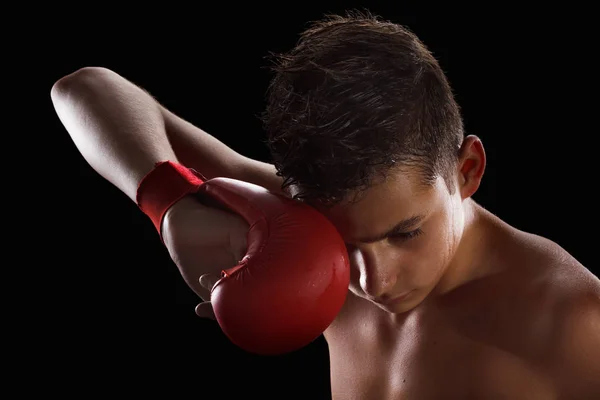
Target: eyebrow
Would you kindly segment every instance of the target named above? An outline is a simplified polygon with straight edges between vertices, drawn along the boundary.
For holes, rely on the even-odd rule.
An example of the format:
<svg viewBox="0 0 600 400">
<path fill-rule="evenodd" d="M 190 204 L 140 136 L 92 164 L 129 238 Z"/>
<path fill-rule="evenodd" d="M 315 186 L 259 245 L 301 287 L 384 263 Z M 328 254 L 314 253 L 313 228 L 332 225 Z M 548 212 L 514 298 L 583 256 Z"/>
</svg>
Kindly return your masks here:
<svg viewBox="0 0 600 400">
<path fill-rule="evenodd" d="M 421 214 L 412 216 L 399 222 L 393 227 L 387 231 L 381 234 L 376 235 L 372 237 L 360 238 L 359 241 L 365 243 L 371 243 L 379 241 L 394 235 L 408 231 L 413 227 L 424 219 L 426 216 Z"/>
</svg>

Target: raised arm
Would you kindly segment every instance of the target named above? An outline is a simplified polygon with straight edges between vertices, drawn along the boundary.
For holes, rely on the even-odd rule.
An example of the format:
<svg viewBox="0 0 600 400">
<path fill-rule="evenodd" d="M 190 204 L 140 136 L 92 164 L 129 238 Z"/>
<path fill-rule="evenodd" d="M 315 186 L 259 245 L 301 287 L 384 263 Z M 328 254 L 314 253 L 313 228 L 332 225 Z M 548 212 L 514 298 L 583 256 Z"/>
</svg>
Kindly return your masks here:
<svg viewBox="0 0 600 400">
<path fill-rule="evenodd" d="M 151 170 L 157 161 L 170 160 L 179 162 L 200 172 L 208 178 L 219 176 L 228 177 L 257 184 L 275 192 L 281 192 L 281 178 L 276 175 L 274 166 L 241 155 L 212 136 L 166 109 L 144 90 L 111 70 L 99 67 L 85 67 L 60 79 L 52 87 L 51 98 L 58 116 L 80 152 L 91 167 L 134 201 L 138 185 L 143 176 Z"/>
</svg>

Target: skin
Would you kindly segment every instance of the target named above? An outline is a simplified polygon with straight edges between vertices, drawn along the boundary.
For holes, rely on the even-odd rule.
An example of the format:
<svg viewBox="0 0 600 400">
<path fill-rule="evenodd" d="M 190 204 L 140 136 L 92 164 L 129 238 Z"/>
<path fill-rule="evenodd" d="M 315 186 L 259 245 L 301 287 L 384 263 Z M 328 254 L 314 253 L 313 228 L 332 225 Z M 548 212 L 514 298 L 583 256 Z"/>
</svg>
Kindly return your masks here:
<svg viewBox="0 0 600 400">
<path fill-rule="evenodd" d="M 352 284 L 343 309 L 325 333 L 330 355 L 332 395 L 335 400 L 368 399 L 600 399 L 600 281 L 555 242 L 514 228 L 487 211 L 470 198 L 477 190 L 485 171 L 485 153 L 480 139 L 470 135 L 463 143 L 449 191 L 446 183 L 439 179 L 430 187 L 420 186 L 414 170 L 400 168 L 391 172 L 384 182 L 373 183 L 359 202 L 327 208 L 315 204 L 336 226 L 347 243 L 352 263 Z M 223 176 L 254 183 L 278 193 L 282 182 L 271 165 L 241 156 L 207 133 L 166 110 L 147 93 L 114 72 L 103 68 L 86 67 L 58 80 L 50 92 L 56 112 L 84 159 L 103 177 L 134 201 L 139 181 L 159 160 L 174 160 L 202 172 L 206 177 Z M 243 224 L 183 199 L 170 208 L 168 215 L 182 214 L 185 220 L 213 221 L 225 233 L 246 234 Z M 411 238 L 401 235 L 369 240 L 415 214 L 425 218 L 399 233 L 420 229 L 422 233 Z M 177 264 L 191 281 L 200 276 L 196 262 Z M 213 256 L 226 259 L 231 246 L 228 239 L 224 245 Z M 387 302 L 408 290 L 410 295 L 393 305 Z M 209 317 L 210 304 L 205 302 L 197 313 Z M 213 234 L 210 240 L 218 240 L 212 225 L 207 228 Z M 209 288 L 210 282 L 199 282 Z"/>
<path fill-rule="evenodd" d="M 448 398 L 525 399 L 600 398 L 600 288 L 599 280 L 554 242 L 510 227 L 471 199 L 479 186 L 485 169 L 485 154 L 481 141 L 472 135 L 465 140 L 452 182 L 453 193 L 440 177 L 431 188 L 420 185 L 415 171 L 399 170 L 369 189 L 358 203 L 319 208 L 336 226 L 348 244 L 353 271 L 349 296 L 343 310 L 325 334 L 330 350 L 332 392 L 334 399 L 433 399 Z M 381 238 L 396 222 L 408 219 L 420 214 L 424 218 L 398 234 Z M 407 292 L 408 296 L 393 304 L 388 302 Z"/>
<path fill-rule="evenodd" d="M 485 155 L 481 141 L 472 135 L 465 141 L 460 170 L 453 178 L 454 193 L 450 194 L 443 178 L 437 178 L 433 187 L 420 185 L 416 171 L 401 168 L 390 173 L 385 182 L 378 183 L 369 188 L 357 203 L 339 205 L 330 209 L 314 205 L 333 222 L 346 242 L 353 267 L 353 272 L 350 290 L 354 295 L 367 300 L 378 307 L 393 314 L 406 312 L 414 308 L 428 297 L 445 293 L 462 284 L 488 273 L 478 266 L 481 256 L 489 257 L 489 252 L 483 252 L 481 241 L 486 230 L 481 224 L 481 209 L 470 198 L 479 186 L 485 165 Z M 398 304 L 386 304 L 391 300 L 411 290 L 407 299 Z M 392 228 L 406 220 L 415 220 L 395 232 L 389 233 Z"/>
</svg>

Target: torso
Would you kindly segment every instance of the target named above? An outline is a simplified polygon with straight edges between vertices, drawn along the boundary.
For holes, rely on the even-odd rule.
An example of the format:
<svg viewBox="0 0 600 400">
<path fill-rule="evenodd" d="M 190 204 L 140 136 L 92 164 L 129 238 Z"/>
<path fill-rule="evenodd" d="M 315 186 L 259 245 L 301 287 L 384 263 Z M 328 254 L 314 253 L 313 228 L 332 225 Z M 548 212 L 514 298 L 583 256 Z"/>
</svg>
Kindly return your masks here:
<svg viewBox="0 0 600 400">
<path fill-rule="evenodd" d="M 467 284 L 440 298 L 418 307 L 395 320 L 372 303 L 350 293 L 341 315 L 325 333 L 329 348 L 330 356 L 332 394 L 334 400 L 371 399 L 487 399 L 555 399 L 555 381 L 547 372 L 546 351 L 551 344 L 553 316 L 561 297 L 568 295 L 569 284 L 564 284 L 566 277 L 577 277 L 569 269 L 580 271 L 580 267 L 570 256 L 548 242 L 534 236 L 527 236 L 521 254 L 513 252 L 506 259 L 507 269 Z"/>
</svg>

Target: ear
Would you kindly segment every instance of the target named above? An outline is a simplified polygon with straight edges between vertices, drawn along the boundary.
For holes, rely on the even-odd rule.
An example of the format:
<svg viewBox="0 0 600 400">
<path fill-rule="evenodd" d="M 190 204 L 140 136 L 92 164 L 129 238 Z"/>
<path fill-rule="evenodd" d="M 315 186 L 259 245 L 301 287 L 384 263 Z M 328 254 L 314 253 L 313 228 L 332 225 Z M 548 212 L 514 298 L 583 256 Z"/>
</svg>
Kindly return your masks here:
<svg viewBox="0 0 600 400">
<path fill-rule="evenodd" d="M 458 168 L 460 193 L 463 199 L 470 197 L 478 190 L 486 167 L 486 157 L 482 142 L 477 136 L 469 135 L 464 140 L 459 153 Z"/>
</svg>

